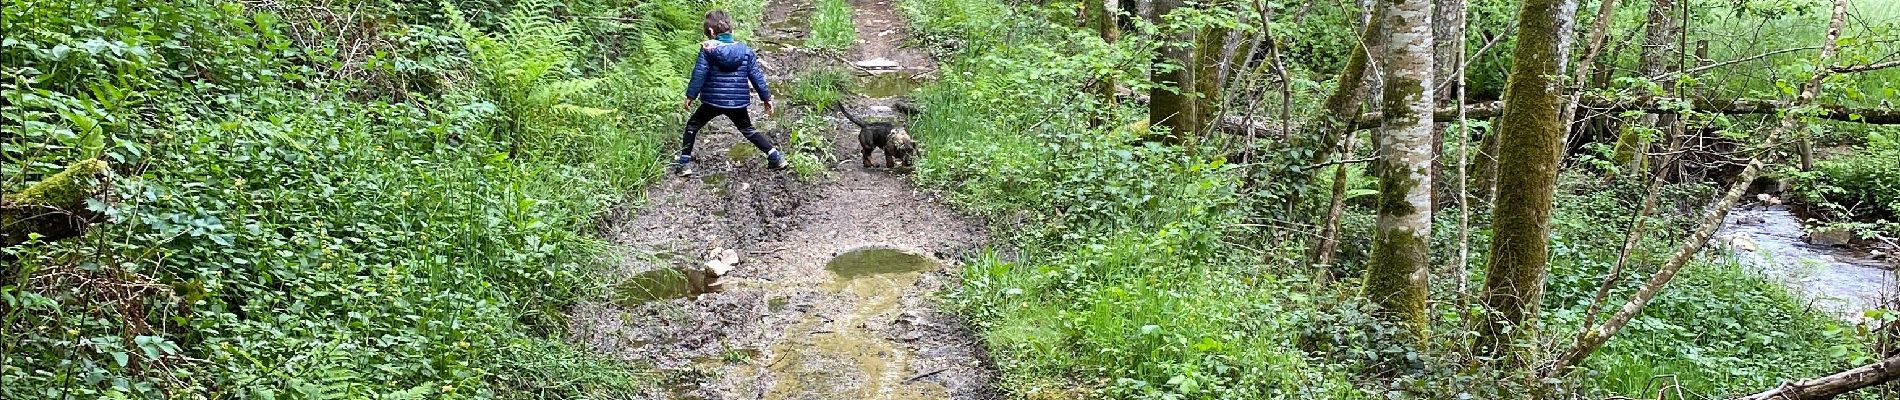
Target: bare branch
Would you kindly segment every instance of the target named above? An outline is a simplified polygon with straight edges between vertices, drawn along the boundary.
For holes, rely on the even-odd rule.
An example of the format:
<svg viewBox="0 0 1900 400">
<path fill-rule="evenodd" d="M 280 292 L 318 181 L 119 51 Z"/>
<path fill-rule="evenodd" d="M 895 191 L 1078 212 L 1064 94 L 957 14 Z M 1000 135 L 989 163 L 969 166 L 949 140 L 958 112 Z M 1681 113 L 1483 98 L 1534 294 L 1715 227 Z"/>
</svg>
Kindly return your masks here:
<svg viewBox="0 0 1900 400">
<path fill-rule="evenodd" d="M 1879 361 L 1824 377 L 1787 383 L 1777 388 L 1747 396 L 1739 397 L 1735 400 L 1809 400 L 1830 399 L 1855 390 L 1896 380 L 1900 375 L 1900 355 L 1893 355 Z"/>
<path fill-rule="evenodd" d="M 1669 73 L 1649 79 L 1655 81 L 1662 81 L 1673 80 L 1681 77 L 1731 65 L 1758 60 L 1776 55 L 1799 51 L 1819 49 L 1821 46 L 1810 46 L 1806 47 L 1791 48 L 1772 51 L 1748 57 L 1724 61 L 1676 72 Z"/>
<path fill-rule="evenodd" d="M 1869 64 L 1849 66 L 1836 65 L 1828 68 L 1835 73 L 1853 73 L 1870 71 L 1900 66 L 1900 60 L 1893 60 L 1891 61 Z"/>
</svg>

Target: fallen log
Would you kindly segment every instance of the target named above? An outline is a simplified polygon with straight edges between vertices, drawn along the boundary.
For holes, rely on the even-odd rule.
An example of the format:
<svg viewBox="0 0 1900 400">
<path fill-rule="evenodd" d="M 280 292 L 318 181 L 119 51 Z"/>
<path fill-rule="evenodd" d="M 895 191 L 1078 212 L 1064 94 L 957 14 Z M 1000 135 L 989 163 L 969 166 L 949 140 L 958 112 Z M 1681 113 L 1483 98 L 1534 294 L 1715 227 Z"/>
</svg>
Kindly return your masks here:
<svg viewBox="0 0 1900 400">
<path fill-rule="evenodd" d="M 1859 389 L 1892 381 L 1900 377 L 1900 353 L 1879 361 L 1820 378 L 1790 382 L 1773 389 L 1750 395 L 1736 398 L 1735 400 L 1811 400 L 1830 399 Z"/>
<path fill-rule="evenodd" d="M 79 162 L 15 194 L 0 195 L 0 247 L 9 247 L 26 242 L 30 236 L 37 234 L 41 240 L 56 240 L 80 235 L 98 214 L 87 209 L 86 201 L 102 191 L 110 170 L 105 162 L 97 159 Z"/>
</svg>

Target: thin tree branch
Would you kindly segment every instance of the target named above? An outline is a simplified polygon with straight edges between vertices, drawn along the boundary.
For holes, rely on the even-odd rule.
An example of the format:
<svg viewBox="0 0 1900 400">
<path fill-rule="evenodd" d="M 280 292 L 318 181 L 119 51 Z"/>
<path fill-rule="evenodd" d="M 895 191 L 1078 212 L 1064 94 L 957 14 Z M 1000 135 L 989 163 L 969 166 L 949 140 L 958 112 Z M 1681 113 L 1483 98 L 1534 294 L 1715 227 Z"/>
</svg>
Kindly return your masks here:
<svg viewBox="0 0 1900 400">
<path fill-rule="evenodd" d="M 1664 74 L 1649 79 L 1653 81 L 1660 81 L 1673 80 L 1685 76 L 1727 66 L 1761 59 L 1791 52 L 1819 49 L 1821 46 L 1809 46 L 1805 47 L 1791 48 L 1772 51 L 1748 57 L 1719 62 L 1675 72 Z"/>
<path fill-rule="evenodd" d="M 1900 60 L 1893 60 L 1891 61 L 1869 64 L 1849 66 L 1844 66 L 1840 65 L 1829 67 L 1829 70 L 1835 73 L 1853 73 L 1870 71 L 1900 66 Z"/>
</svg>

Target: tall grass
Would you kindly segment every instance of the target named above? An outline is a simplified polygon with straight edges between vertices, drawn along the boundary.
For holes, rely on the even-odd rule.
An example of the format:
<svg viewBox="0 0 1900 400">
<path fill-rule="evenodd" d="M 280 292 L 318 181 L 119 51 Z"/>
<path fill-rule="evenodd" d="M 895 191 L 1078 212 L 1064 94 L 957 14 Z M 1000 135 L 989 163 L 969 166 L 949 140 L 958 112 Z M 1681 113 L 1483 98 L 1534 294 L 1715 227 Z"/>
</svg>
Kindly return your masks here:
<svg viewBox="0 0 1900 400">
<path fill-rule="evenodd" d="M 816 9 L 812 15 L 809 35 L 806 46 L 814 49 L 831 52 L 842 52 L 850 48 L 857 39 L 856 25 L 853 20 L 853 10 L 845 0 L 817 0 Z"/>
</svg>

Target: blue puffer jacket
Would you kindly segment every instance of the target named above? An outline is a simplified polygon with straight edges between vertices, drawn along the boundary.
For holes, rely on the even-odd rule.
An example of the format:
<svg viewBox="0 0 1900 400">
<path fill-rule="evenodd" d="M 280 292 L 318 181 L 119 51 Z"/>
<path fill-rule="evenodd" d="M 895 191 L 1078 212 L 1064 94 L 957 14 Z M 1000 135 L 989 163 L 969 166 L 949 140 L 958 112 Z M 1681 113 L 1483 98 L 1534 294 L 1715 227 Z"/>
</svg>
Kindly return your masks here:
<svg viewBox="0 0 1900 400">
<path fill-rule="evenodd" d="M 750 104 L 750 90 L 756 88 L 762 101 L 770 103 L 771 97 L 762 70 L 758 67 L 756 54 L 746 46 L 724 37 L 711 49 L 702 49 L 695 64 L 691 79 L 687 87 L 686 98 L 698 99 L 706 105 L 723 108 L 745 108 Z"/>
</svg>

